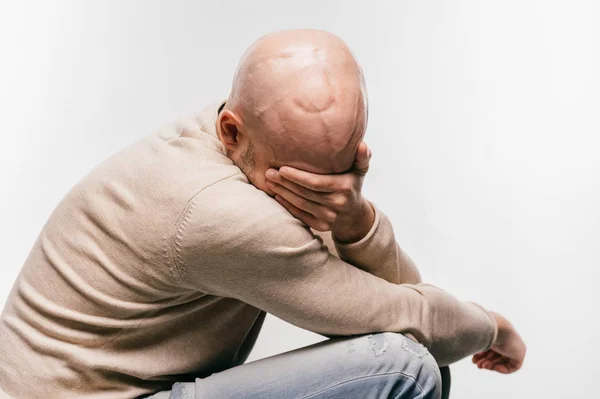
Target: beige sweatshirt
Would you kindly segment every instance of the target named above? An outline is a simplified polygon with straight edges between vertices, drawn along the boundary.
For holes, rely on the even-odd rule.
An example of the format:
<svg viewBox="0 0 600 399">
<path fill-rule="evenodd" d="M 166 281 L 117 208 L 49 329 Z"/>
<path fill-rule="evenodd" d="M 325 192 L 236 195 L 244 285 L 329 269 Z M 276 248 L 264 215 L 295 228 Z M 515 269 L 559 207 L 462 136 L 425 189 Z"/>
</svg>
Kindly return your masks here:
<svg viewBox="0 0 600 399">
<path fill-rule="evenodd" d="M 420 283 L 417 269 L 396 243 L 390 221 L 377 209 L 375 225 L 362 241 L 348 245 L 330 244 L 330 253 L 322 240 L 265 193 L 255 188 L 226 156 L 214 130 L 218 103 L 199 115 L 164 128 L 107 159 L 76 184 L 56 208 L 42 230 L 13 287 L 0 319 L 0 387 L 10 395 L 26 398 L 82 397 L 91 398 L 129 398 L 169 388 L 173 383 L 207 375 L 245 362 L 263 322 L 265 311 L 302 328 L 328 336 L 388 331 L 408 333 L 428 348 L 442 366 L 489 347 L 498 331 L 491 315 L 476 304 L 462 302 L 438 288 Z"/>
</svg>

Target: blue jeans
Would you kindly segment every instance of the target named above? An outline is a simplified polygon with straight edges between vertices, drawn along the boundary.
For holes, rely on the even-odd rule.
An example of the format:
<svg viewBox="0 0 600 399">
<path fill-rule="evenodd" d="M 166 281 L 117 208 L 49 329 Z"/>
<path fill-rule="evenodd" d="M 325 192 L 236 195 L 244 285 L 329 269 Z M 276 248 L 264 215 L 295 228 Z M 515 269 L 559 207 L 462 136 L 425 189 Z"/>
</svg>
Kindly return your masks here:
<svg viewBox="0 0 600 399">
<path fill-rule="evenodd" d="M 203 378 L 198 378 L 193 382 L 175 383 L 170 391 L 161 391 L 149 397 L 153 399 L 290 399 L 384 398 L 401 399 L 440 399 L 442 394 L 442 380 L 437 363 L 425 347 L 400 334 L 386 332 L 376 334 L 330 339 L 313 345 L 241 365 Z"/>
</svg>

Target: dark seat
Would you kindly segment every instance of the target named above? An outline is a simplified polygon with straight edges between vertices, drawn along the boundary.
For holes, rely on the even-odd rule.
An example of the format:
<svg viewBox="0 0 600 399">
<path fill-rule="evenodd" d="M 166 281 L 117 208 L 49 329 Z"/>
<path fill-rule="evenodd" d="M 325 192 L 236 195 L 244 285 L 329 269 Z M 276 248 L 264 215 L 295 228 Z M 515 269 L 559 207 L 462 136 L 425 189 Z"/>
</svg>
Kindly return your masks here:
<svg viewBox="0 0 600 399">
<path fill-rule="evenodd" d="M 440 370 L 442 381 L 442 394 L 441 398 L 443 399 L 447 399 L 449 398 L 451 383 L 451 377 L 450 370 L 448 366 L 444 366 L 446 367 L 441 367 Z"/>
</svg>

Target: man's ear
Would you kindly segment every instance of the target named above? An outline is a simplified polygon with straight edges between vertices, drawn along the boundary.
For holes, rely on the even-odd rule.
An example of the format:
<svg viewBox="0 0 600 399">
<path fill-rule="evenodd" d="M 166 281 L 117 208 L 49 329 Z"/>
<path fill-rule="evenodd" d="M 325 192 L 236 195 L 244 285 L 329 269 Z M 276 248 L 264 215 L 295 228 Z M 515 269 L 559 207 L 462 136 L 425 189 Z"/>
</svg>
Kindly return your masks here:
<svg viewBox="0 0 600 399">
<path fill-rule="evenodd" d="M 218 133 L 221 141 L 228 150 L 233 151 L 239 146 L 241 137 L 243 133 L 241 132 L 242 122 L 231 110 L 224 110 L 220 113 L 217 125 L 218 125 Z"/>
</svg>

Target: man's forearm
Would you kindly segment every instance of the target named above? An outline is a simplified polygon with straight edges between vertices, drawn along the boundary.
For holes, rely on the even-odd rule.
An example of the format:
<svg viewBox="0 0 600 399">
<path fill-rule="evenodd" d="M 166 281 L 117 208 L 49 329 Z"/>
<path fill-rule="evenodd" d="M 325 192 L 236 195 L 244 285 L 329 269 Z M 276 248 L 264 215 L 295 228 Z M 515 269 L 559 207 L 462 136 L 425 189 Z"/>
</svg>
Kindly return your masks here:
<svg viewBox="0 0 600 399">
<path fill-rule="evenodd" d="M 338 257 L 351 264 L 361 269 L 395 284 L 416 284 L 421 282 L 421 277 L 417 267 L 410 257 L 402 250 L 396 241 L 392 226 L 387 216 L 373 205 L 370 205 L 375 217 L 370 230 L 358 241 L 348 244 L 341 243 L 337 236 L 332 233 L 334 246 Z"/>
</svg>

